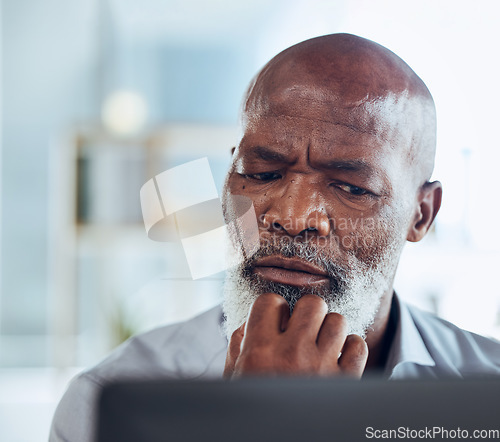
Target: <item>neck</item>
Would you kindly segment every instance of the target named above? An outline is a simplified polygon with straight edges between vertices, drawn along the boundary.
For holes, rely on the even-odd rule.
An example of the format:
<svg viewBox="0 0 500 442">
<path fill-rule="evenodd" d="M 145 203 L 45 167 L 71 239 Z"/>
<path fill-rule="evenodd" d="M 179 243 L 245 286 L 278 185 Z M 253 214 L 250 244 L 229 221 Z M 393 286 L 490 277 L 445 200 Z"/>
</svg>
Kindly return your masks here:
<svg viewBox="0 0 500 442">
<path fill-rule="evenodd" d="M 365 372 L 381 372 L 384 370 L 395 332 L 397 320 L 391 313 L 393 294 L 394 293 L 392 287 L 382 298 L 380 307 L 374 322 L 373 329 L 368 332 L 366 340 L 369 350 L 369 355 Z"/>
</svg>

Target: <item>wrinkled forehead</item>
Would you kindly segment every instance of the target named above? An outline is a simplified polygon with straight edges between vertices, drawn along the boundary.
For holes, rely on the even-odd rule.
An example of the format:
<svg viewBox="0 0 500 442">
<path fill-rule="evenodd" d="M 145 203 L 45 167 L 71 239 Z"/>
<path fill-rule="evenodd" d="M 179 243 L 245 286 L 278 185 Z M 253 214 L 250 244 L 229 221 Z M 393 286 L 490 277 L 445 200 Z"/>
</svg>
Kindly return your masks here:
<svg viewBox="0 0 500 442">
<path fill-rule="evenodd" d="M 409 154 L 412 146 L 416 143 L 425 121 L 425 102 L 421 97 L 411 96 L 408 91 L 390 92 L 383 95 L 365 94 L 356 96 L 320 86 L 302 85 L 292 85 L 290 86 L 253 90 L 246 101 L 243 116 L 244 132 L 248 134 L 258 130 L 266 120 L 281 118 L 281 125 L 275 127 L 276 132 L 283 130 L 293 131 L 297 121 L 301 121 L 301 127 L 309 127 L 311 131 L 326 125 L 346 129 L 354 134 L 363 134 L 373 137 L 379 141 Z"/>
<path fill-rule="evenodd" d="M 436 126 L 434 102 L 426 86 L 403 60 L 393 53 L 377 44 L 351 35 L 337 34 L 312 39 L 291 47 L 274 57 L 259 73 L 248 90 L 243 105 L 242 121 L 245 136 L 265 131 L 267 138 L 285 137 L 292 133 L 299 137 L 307 138 L 309 133 L 322 132 L 324 137 L 337 137 L 341 131 L 345 139 L 352 137 L 352 145 L 357 142 L 361 133 L 364 142 L 371 137 L 376 148 L 392 149 L 405 158 L 420 183 L 431 177 L 434 159 Z M 370 148 L 360 149 L 367 153 Z"/>
</svg>

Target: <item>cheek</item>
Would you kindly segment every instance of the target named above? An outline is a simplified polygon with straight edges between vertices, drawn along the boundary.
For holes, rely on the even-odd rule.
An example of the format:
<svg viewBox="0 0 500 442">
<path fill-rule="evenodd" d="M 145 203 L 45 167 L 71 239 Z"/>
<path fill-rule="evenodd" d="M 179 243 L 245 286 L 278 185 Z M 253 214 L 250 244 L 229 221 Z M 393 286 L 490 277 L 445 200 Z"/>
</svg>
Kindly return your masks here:
<svg viewBox="0 0 500 442">
<path fill-rule="evenodd" d="M 349 217 L 337 217 L 334 221 L 335 227 L 332 238 L 337 244 L 340 250 L 353 254 L 360 259 L 373 253 L 379 246 L 382 236 L 380 230 L 379 224 L 374 217 Z"/>
<path fill-rule="evenodd" d="M 406 234 L 403 219 L 395 217 L 388 218 L 384 216 L 380 216 L 365 220 L 363 227 L 351 233 L 353 246 L 352 250 L 357 259 L 370 266 L 375 265 L 381 261 L 390 258 L 392 255 L 395 259 L 400 254 L 405 242 Z"/>
<path fill-rule="evenodd" d="M 377 210 L 370 213 L 363 213 L 345 212 L 340 216 L 335 216 L 335 230 L 333 235 L 339 249 L 343 252 L 354 255 L 357 259 L 368 264 L 374 263 L 388 254 L 395 253 L 401 248 L 405 241 L 406 234 L 405 223 L 405 219 L 400 211 L 389 205 L 385 205 L 377 208 Z"/>
<path fill-rule="evenodd" d="M 272 190 L 267 189 L 263 189 L 259 192 L 252 191 L 251 187 L 242 182 L 233 186 L 233 190 L 231 193 L 235 195 L 242 195 L 248 198 L 252 201 L 257 219 L 258 225 L 261 230 L 268 230 L 272 228 L 266 216 L 273 205 L 275 200 Z"/>
<path fill-rule="evenodd" d="M 231 173 L 228 177 L 224 185 L 222 198 L 225 218 L 227 222 L 233 221 L 236 217 L 241 216 L 243 212 L 249 208 L 249 203 L 253 204 L 258 226 L 260 230 L 265 229 L 269 230 L 271 226 L 265 224 L 264 220 L 269 199 L 266 191 L 259 193 L 253 192 L 247 181 L 235 173 Z M 241 200 L 237 197 L 244 197 L 245 203 L 243 209 L 241 206 Z"/>
</svg>

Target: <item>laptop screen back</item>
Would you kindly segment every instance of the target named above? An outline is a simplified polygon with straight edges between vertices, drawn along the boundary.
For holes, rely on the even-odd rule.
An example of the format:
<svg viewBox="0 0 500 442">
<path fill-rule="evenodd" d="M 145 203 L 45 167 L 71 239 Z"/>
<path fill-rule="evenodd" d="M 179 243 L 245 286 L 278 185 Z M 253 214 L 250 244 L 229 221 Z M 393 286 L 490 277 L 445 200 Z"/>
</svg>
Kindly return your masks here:
<svg viewBox="0 0 500 442">
<path fill-rule="evenodd" d="M 104 388 L 99 409 L 98 441 L 185 441 L 189 442 L 212 441 L 244 442 L 251 441 L 363 441 L 370 439 L 417 440 L 427 439 L 440 440 L 474 438 L 488 434 L 488 438 L 500 440 L 500 380 L 434 381 L 396 381 L 366 380 L 362 381 L 311 379 L 246 379 L 239 381 L 186 382 L 157 381 L 117 383 Z"/>
</svg>

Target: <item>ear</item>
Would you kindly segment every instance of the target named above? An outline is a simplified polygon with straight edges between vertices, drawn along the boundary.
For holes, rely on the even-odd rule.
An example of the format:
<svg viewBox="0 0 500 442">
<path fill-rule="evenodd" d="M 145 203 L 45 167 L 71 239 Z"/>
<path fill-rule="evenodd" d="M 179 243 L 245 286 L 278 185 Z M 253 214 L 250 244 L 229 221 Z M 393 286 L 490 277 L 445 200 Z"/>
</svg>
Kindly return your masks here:
<svg viewBox="0 0 500 442">
<path fill-rule="evenodd" d="M 409 228 L 407 240 L 411 242 L 418 242 L 424 237 L 430 228 L 441 206 L 442 192 L 442 185 L 438 180 L 433 182 L 427 182 L 420 188 L 418 198 L 418 206 L 417 206 L 414 218 Z"/>
<path fill-rule="evenodd" d="M 231 150 L 231 156 L 233 156 L 235 151 L 236 147 L 232 147 Z"/>
</svg>

